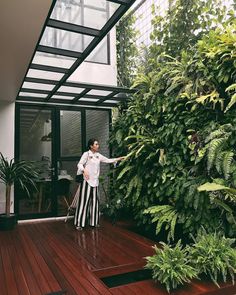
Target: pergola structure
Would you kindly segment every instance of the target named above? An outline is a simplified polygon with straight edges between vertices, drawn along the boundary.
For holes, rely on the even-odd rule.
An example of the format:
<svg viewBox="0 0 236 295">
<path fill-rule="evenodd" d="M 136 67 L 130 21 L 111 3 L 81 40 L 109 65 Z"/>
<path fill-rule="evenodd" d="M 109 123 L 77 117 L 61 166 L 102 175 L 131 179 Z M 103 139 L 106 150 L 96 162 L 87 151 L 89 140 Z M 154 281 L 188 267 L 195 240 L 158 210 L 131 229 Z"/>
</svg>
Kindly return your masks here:
<svg viewBox="0 0 236 295">
<path fill-rule="evenodd" d="M 135 89 L 129 89 L 121 87 L 73 82 L 69 78 L 81 64 L 104 38 L 112 28 L 136 0 L 54 0 L 51 7 L 26 75 L 23 82 L 16 99 L 18 101 L 25 101 L 47 103 L 57 103 L 79 105 L 85 105 L 97 107 L 113 107 L 127 98 L 127 94 L 134 93 Z M 61 5 L 67 5 L 63 14 L 61 12 Z M 90 22 L 92 17 L 96 18 L 96 22 Z M 73 9 L 69 14 L 67 8 Z"/>
</svg>

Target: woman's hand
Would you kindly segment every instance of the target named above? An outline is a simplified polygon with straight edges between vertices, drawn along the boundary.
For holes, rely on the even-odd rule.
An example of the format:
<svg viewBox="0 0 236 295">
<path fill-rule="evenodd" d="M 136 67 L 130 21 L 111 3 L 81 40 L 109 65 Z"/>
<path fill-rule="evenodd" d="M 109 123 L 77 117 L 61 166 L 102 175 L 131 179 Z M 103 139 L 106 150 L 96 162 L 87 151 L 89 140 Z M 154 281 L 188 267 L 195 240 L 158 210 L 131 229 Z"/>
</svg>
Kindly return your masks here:
<svg viewBox="0 0 236 295">
<path fill-rule="evenodd" d="M 125 159 L 125 156 L 124 156 L 117 158 L 117 161 L 121 161 Z"/>
<path fill-rule="evenodd" d="M 89 178 L 89 174 L 87 170 L 85 168 L 83 173 L 85 180 L 88 180 Z"/>
</svg>

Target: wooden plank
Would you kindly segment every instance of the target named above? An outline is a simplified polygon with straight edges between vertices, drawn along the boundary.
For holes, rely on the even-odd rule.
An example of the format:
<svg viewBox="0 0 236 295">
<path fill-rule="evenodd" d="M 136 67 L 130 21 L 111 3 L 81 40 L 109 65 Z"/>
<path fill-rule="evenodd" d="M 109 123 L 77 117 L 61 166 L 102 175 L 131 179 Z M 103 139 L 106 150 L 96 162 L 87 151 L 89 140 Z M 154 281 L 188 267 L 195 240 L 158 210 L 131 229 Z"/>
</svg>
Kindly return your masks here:
<svg viewBox="0 0 236 295">
<path fill-rule="evenodd" d="M 31 293 L 27 284 L 23 269 L 20 263 L 19 258 L 17 254 L 16 250 L 13 243 L 12 244 L 8 246 L 11 254 L 10 259 L 11 259 L 11 263 L 13 266 L 13 268 L 15 276 L 15 280 L 17 285 L 18 291 L 20 295 L 30 295 Z M 10 235 L 10 239 L 12 238 Z"/>
<path fill-rule="evenodd" d="M 168 295 L 164 287 L 152 280 L 140 281 L 108 289 L 100 278 L 138 270 L 142 268 L 145 263 L 143 256 L 152 254 L 152 242 L 124 229 L 102 222 L 101 228 L 93 229 L 87 228 L 81 232 L 75 230 L 72 224 L 59 221 L 47 222 L 18 225 L 16 229 L 11 232 L 0 232 L 0 293 L 4 295 L 41 295 L 66 289 L 68 295 L 112 295 Z M 236 287 L 228 283 L 222 285 L 220 290 L 210 281 L 193 280 L 191 284 L 185 285 L 172 292 L 173 295 L 229 295 L 236 294 Z"/>
<path fill-rule="evenodd" d="M 77 294 L 76 290 L 72 287 L 70 283 L 58 267 L 59 266 L 55 263 L 54 258 L 52 254 L 49 250 L 47 246 L 47 240 L 46 238 L 44 242 L 39 238 L 34 240 L 35 244 L 36 245 L 38 250 L 44 259 L 46 261 L 49 268 L 52 272 L 53 273 L 61 288 L 61 290 L 65 290 L 71 295 L 77 295 Z M 34 224 L 29 229 L 32 236 L 36 235 L 40 235 L 40 227 Z"/>
<path fill-rule="evenodd" d="M 31 239 L 30 239 L 25 227 L 24 227 L 21 232 L 21 236 L 22 238 L 31 250 L 35 260 L 37 263 L 38 267 L 44 276 L 50 289 L 50 292 L 61 290 L 61 288 L 59 284 L 55 278 L 53 274 L 49 268 L 46 262 L 40 254 L 36 246 Z"/>
<path fill-rule="evenodd" d="M 1 292 L 3 292 L 3 294 L 7 294 L 7 288 L 6 284 L 7 276 L 5 274 L 3 266 L 3 261 L 1 253 L 2 253 L 2 248 L 4 247 L 0 247 L 0 280 Z M 1 240 L 2 242 L 2 239 Z"/>
<path fill-rule="evenodd" d="M 26 240 L 22 231 L 21 231 L 19 235 L 20 237 L 19 248 L 20 246 L 23 250 L 24 249 L 26 259 L 27 259 L 31 268 L 32 273 L 34 276 L 37 283 L 42 294 L 46 294 L 51 292 L 52 290 L 49 285 L 45 275 L 43 271 L 40 268 L 34 255 L 32 247 L 32 243 L 30 239 Z"/>
<path fill-rule="evenodd" d="M 3 268 L 5 275 L 5 279 L 6 287 L 7 291 L 6 294 L 17 295 L 19 295 L 18 290 L 16 283 L 16 282 L 13 269 L 11 264 L 10 255 L 7 247 L 1 247 L 1 253 Z"/>
<path fill-rule="evenodd" d="M 15 232 L 15 233 L 11 235 L 12 239 L 13 240 L 16 253 L 17 256 L 19 260 L 19 264 L 20 264 L 23 271 L 26 282 L 29 290 L 30 290 L 31 294 L 37 295 L 41 295 L 40 287 L 39 287 L 37 279 L 34 275 L 31 268 L 30 263 L 26 255 L 25 251 L 27 252 L 28 250 L 27 248 L 25 249 L 23 247 L 21 244 L 21 242 L 20 237 L 19 237 L 17 232 Z"/>
</svg>

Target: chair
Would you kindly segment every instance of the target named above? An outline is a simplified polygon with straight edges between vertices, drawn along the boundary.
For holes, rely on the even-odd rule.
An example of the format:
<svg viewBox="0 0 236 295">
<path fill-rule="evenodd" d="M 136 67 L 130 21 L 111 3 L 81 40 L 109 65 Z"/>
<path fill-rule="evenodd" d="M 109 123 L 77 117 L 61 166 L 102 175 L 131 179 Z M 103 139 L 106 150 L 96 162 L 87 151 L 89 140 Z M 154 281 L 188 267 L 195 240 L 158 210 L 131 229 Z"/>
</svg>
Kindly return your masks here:
<svg viewBox="0 0 236 295">
<path fill-rule="evenodd" d="M 68 219 L 72 212 L 74 214 L 77 207 L 78 201 L 79 201 L 80 193 L 80 183 L 77 189 L 71 204 L 68 208 L 68 212 L 66 218 L 65 217 L 65 221 L 66 223 Z"/>
<path fill-rule="evenodd" d="M 70 185 L 71 181 L 65 178 L 61 178 L 63 179 L 58 180 L 56 188 L 56 192 L 58 197 L 62 197 L 64 201 L 66 204 L 67 208 L 69 208 L 68 198 L 70 194 Z"/>
<path fill-rule="evenodd" d="M 70 207 L 68 200 L 70 193 L 70 187 L 71 181 L 65 178 L 63 178 L 57 181 L 56 190 L 56 194 L 58 198 L 58 202 L 60 197 L 61 197 L 65 204 L 67 209 Z M 51 205 L 51 200 L 50 200 L 48 205 L 47 210 L 48 211 Z"/>
</svg>

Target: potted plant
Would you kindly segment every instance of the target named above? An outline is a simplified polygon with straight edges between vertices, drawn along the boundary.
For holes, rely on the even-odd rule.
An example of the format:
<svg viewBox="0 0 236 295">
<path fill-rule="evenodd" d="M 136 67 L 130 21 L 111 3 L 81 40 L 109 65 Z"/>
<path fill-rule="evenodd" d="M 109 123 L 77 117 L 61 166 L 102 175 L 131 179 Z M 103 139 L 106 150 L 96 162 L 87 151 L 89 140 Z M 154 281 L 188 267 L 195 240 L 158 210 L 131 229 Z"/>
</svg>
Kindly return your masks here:
<svg viewBox="0 0 236 295">
<path fill-rule="evenodd" d="M 13 161 L 15 159 L 7 160 L 0 151 L 0 183 L 3 183 L 5 186 L 5 201 L 6 199 L 5 213 L 0 214 L 0 230 L 8 230 L 13 229 L 17 222 L 16 215 L 10 213 L 11 201 L 10 199 L 11 195 L 11 191 L 13 184 L 19 185 L 19 187 L 26 191 L 29 196 L 29 186 L 36 188 L 35 181 L 38 177 L 38 173 L 35 168 L 32 162 L 22 161 Z"/>
</svg>

